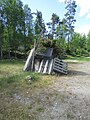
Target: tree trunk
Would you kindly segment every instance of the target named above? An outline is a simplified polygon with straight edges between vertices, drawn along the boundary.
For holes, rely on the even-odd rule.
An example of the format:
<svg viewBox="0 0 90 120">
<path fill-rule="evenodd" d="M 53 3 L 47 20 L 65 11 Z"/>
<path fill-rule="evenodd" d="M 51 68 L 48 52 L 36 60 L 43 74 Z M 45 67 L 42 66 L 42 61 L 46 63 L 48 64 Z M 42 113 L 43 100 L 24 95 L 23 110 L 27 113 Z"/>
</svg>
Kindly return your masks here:
<svg viewBox="0 0 90 120">
<path fill-rule="evenodd" d="M 2 47 L 2 37 L 0 35 L 0 56 L 1 60 L 3 56 Z"/>
<path fill-rule="evenodd" d="M 8 53 L 9 58 L 11 58 L 10 49 Z"/>
<path fill-rule="evenodd" d="M 69 36 L 68 34 L 68 38 L 67 42 L 68 40 L 67 47 L 67 52 L 69 55 L 70 51 L 70 45 Z"/>
</svg>

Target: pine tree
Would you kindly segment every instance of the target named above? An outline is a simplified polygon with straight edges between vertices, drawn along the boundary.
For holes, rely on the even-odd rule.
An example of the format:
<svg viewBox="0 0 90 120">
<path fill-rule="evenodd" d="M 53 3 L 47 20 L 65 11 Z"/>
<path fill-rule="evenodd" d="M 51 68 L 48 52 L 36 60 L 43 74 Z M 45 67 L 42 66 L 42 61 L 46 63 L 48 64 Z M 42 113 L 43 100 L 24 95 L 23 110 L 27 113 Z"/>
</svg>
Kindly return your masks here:
<svg viewBox="0 0 90 120">
<path fill-rule="evenodd" d="M 66 34 L 68 43 L 67 50 L 69 53 L 70 46 L 70 42 L 69 42 L 71 39 L 74 33 L 74 24 L 76 21 L 74 17 L 75 15 L 77 5 L 76 4 L 75 0 L 68 0 L 70 1 L 66 1 L 67 6 L 66 7 L 67 11 L 65 15 L 65 17 L 66 23 L 65 21 L 66 29 Z"/>
</svg>

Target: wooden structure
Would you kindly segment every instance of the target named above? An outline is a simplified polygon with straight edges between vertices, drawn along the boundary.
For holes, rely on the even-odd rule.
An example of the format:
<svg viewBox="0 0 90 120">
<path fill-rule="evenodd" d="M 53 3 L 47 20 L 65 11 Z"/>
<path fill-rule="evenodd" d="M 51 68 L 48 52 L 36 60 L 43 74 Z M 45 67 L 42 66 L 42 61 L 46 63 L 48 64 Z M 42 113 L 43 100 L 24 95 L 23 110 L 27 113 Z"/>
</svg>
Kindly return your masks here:
<svg viewBox="0 0 90 120">
<path fill-rule="evenodd" d="M 67 63 L 66 63 L 61 60 L 57 58 L 54 58 L 53 66 L 53 70 L 57 72 L 64 73 L 62 74 L 67 74 Z"/>
<path fill-rule="evenodd" d="M 28 57 L 25 65 L 23 69 L 25 71 L 31 70 L 39 73 L 48 74 L 52 74 L 53 72 L 64 73 L 62 74 L 67 74 L 67 63 L 66 63 L 61 60 L 57 58 L 53 58 L 53 48 L 47 48 L 47 50 L 43 53 L 35 53 L 35 49 L 33 48 L 30 53 Z"/>
</svg>

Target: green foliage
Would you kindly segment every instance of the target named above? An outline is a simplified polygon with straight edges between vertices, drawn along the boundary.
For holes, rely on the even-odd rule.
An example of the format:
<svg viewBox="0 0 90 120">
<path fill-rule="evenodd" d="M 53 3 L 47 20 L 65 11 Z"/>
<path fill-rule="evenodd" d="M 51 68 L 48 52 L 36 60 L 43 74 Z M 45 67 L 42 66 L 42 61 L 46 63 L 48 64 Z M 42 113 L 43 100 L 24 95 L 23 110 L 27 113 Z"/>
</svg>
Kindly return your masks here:
<svg viewBox="0 0 90 120">
<path fill-rule="evenodd" d="M 66 53 L 66 43 L 64 38 L 60 38 L 62 39 L 55 40 L 53 44 L 54 45 L 55 43 L 54 50 L 54 56 L 60 58 L 61 58 L 65 57 Z"/>
<path fill-rule="evenodd" d="M 36 109 L 38 110 L 36 111 L 40 112 L 44 112 L 44 108 L 42 107 L 40 107 Z"/>
<path fill-rule="evenodd" d="M 30 49 L 35 46 L 36 43 L 37 47 L 39 44 L 37 51 L 45 51 L 47 47 L 50 47 L 54 49 L 54 56 L 57 57 L 61 58 L 66 55 L 66 51 L 68 55 L 69 54 L 76 56 L 79 55 L 79 56 L 83 55 L 88 56 L 90 51 L 90 32 L 89 32 L 87 37 L 78 33 L 75 33 L 74 35 L 74 24 L 76 21 L 74 17 L 75 16 L 76 8 L 77 6 L 75 1 L 74 0 L 66 1 L 66 7 L 67 11 L 64 19 L 63 17 L 62 21 L 56 13 L 53 13 L 51 17 L 51 21 L 48 23 L 47 24 L 49 29 L 46 33 L 46 27 L 42 15 L 43 17 L 42 12 L 37 10 L 36 13 L 32 13 L 32 12 L 28 5 L 23 6 L 23 2 L 22 4 L 21 0 L 3 0 L 1 1 L 0 2 L 0 58 L 9 58 L 13 57 L 18 58 L 16 57 L 23 58 L 28 55 L 27 54 Z M 33 16 L 36 15 L 36 18 Z"/>
<path fill-rule="evenodd" d="M 59 26 L 58 28 L 60 20 L 58 15 L 54 13 L 53 13 L 51 18 L 51 22 L 49 22 L 47 23 L 49 31 L 48 36 L 49 39 L 53 39 L 57 37 L 59 29 Z"/>
<path fill-rule="evenodd" d="M 24 14 L 23 12 L 24 15 L 23 16 L 23 20 L 22 24 L 23 22 L 22 28 L 23 34 L 22 35 L 23 37 L 20 43 L 24 48 L 24 49 L 25 54 L 27 50 L 30 50 L 32 44 L 34 44 L 33 36 L 34 38 L 33 31 L 33 17 L 31 11 L 31 9 L 27 6 L 29 5 L 25 5 L 23 10 Z"/>
<path fill-rule="evenodd" d="M 77 4 L 76 6 L 76 1 L 74 0 L 69 0 L 71 1 L 66 1 L 67 6 L 66 7 L 67 11 L 65 15 L 65 21 L 64 19 L 66 28 L 66 33 L 65 33 L 67 37 L 68 44 L 67 45 L 67 51 L 70 51 L 70 45 L 69 41 L 71 40 L 74 33 L 74 24 L 76 21 L 74 17 L 75 15 Z"/>
<path fill-rule="evenodd" d="M 87 48 L 90 53 L 90 30 L 87 36 Z"/>
<path fill-rule="evenodd" d="M 87 42 L 87 37 L 84 35 L 77 33 L 75 33 L 71 41 L 70 42 L 70 51 L 71 55 L 78 56 L 76 55 L 83 56 L 81 55 L 88 56 L 89 56 L 88 50 L 87 45 L 88 47 Z"/>
<path fill-rule="evenodd" d="M 81 55 L 84 56 L 89 56 L 89 54 L 87 50 L 83 49 L 81 49 Z"/>
<path fill-rule="evenodd" d="M 3 56 L 4 54 L 3 52 L 6 51 L 8 52 L 8 57 L 13 56 L 9 53 L 13 52 L 15 53 L 15 57 L 17 57 L 16 51 L 20 50 L 18 48 L 22 46 L 24 48 L 23 51 L 24 52 L 26 53 L 27 50 L 31 48 L 31 46 L 33 43 L 33 22 L 32 18 L 33 18 L 31 14 L 31 10 L 26 4 L 23 8 L 23 5 L 21 1 L 19 0 L 2 0 L 0 3 L 0 12 L 2 9 L 2 15 L 0 17 L 1 17 L 0 20 L 2 20 L 2 23 L 4 23 L 4 27 L 2 39 L 3 43 L 2 50 Z M 0 13 L 1 15 L 1 11 Z"/>
<path fill-rule="evenodd" d="M 2 59 L 2 54 L 3 42 L 3 33 L 4 27 L 1 19 L 0 21 L 0 51 L 1 57 Z"/>
<path fill-rule="evenodd" d="M 43 52 L 49 47 L 54 49 L 53 52 L 53 57 L 63 58 L 65 56 L 66 50 L 66 42 L 64 38 L 59 38 L 61 39 L 56 39 L 52 40 L 48 39 L 41 39 L 40 44 L 37 50 L 38 52 L 40 52 L 38 51 Z"/>
<path fill-rule="evenodd" d="M 39 11 L 37 11 L 36 16 L 37 14 L 35 22 L 35 34 L 37 35 L 41 33 L 42 30 L 44 35 L 46 28 L 45 30 L 45 26 L 44 21 L 42 17 L 42 13 Z"/>
</svg>

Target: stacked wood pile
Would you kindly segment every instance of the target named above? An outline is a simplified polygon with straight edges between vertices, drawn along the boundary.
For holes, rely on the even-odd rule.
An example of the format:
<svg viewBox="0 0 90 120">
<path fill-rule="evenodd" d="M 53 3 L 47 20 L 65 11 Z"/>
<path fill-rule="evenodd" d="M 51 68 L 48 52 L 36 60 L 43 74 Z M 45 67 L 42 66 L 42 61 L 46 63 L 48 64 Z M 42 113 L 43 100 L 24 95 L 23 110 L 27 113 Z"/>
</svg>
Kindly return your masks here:
<svg viewBox="0 0 90 120">
<path fill-rule="evenodd" d="M 30 53 L 28 57 L 23 70 L 26 71 L 30 70 L 33 71 L 40 73 L 47 74 L 52 74 L 53 72 L 64 73 L 62 74 L 67 74 L 67 63 L 66 63 L 61 60 L 57 58 L 53 58 L 53 48 L 47 48 L 47 50 L 43 53 L 35 53 L 35 49 L 33 48 Z"/>
</svg>

